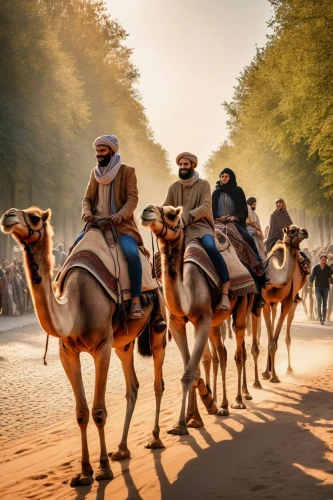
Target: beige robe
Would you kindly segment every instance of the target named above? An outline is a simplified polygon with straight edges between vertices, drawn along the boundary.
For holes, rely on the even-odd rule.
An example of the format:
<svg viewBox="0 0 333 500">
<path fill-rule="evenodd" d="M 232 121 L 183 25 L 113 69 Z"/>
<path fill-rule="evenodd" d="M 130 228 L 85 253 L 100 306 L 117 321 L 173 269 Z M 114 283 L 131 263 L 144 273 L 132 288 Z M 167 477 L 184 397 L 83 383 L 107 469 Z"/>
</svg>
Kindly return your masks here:
<svg viewBox="0 0 333 500">
<path fill-rule="evenodd" d="M 115 183 L 115 201 L 118 213 L 123 219 L 121 223 L 115 226 L 117 231 L 118 236 L 123 234 L 127 234 L 135 238 L 140 246 L 143 242 L 134 218 L 134 212 L 138 203 L 138 197 L 137 180 L 134 168 L 123 163 L 113 182 Z M 99 189 L 99 185 L 94 176 L 94 170 L 92 170 L 86 192 L 82 204 L 82 217 L 88 212 L 97 215 L 96 208 L 99 215 L 110 217 L 110 213 L 111 207 L 108 208 L 106 204 L 110 203 L 110 191 L 104 188 Z"/>
<path fill-rule="evenodd" d="M 177 181 L 170 186 L 165 200 L 162 206 L 172 206 L 176 207 L 180 206 L 183 208 L 182 219 L 184 224 L 185 240 L 185 246 L 193 239 L 202 238 L 204 235 L 209 234 L 215 237 L 213 216 L 212 213 L 211 190 L 208 181 L 199 178 L 192 187 L 185 188 L 180 181 Z"/>
</svg>

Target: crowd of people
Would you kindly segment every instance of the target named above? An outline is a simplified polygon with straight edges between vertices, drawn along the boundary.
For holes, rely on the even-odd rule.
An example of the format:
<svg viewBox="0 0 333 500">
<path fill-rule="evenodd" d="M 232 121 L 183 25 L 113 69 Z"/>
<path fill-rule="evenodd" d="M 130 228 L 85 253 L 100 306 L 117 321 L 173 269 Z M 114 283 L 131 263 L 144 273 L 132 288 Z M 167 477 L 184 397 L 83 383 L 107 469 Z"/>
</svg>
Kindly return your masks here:
<svg viewBox="0 0 333 500">
<path fill-rule="evenodd" d="M 23 263 L 23 252 L 18 246 L 13 249 L 17 256 L 10 264 L 6 257 L 1 259 L 0 270 L 0 314 L 6 316 L 18 316 L 33 311 L 33 306 L 31 296 L 27 284 L 25 271 Z M 67 254 L 64 250 L 64 244 L 60 243 L 54 247 L 52 252 L 54 256 L 54 272 L 57 273 L 66 260 Z"/>
<path fill-rule="evenodd" d="M 11 316 L 18 316 L 33 310 L 32 300 L 27 286 L 25 273 L 22 255 L 15 259 L 10 264 L 6 258 L 2 258 L 0 269 L 0 310 L 2 315 Z"/>
</svg>

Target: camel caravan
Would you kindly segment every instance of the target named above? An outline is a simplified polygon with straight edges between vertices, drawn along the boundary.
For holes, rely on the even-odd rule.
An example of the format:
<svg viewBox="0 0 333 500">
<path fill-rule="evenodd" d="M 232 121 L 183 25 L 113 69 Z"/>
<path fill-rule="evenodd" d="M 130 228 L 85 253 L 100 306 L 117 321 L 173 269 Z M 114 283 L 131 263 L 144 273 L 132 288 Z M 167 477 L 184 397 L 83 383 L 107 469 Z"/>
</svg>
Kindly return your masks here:
<svg viewBox="0 0 333 500">
<path fill-rule="evenodd" d="M 231 317 L 236 341 L 235 359 L 238 381 L 233 410 L 246 409 L 245 401 L 252 398 L 247 386 L 245 336 L 246 328 L 251 325 L 252 344 L 251 351 L 254 361 L 254 387 L 261 388 L 258 370 L 258 326 L 262 312 L 268 334 L 267 365 L 262 377 L 274 383 L 279 382 L 275 366 L 275 356 L 283 322 L 287 316 L 288 372 L 292 370 L 290 364 L 290 328 L 301 291 L 309 273 L 309 261 L 300 253 L 300 243 L 308 237 L 307 231 L 291 224 L 284 225 L 287 213 L 284 204 L 277 200 L 277 217 L 272 225 L 276 235 L 268 234 L 271 245 L 266 256 L 258 241 L 262 235 L 255 216 L 250 228 L 253 232 L 247 230 L 248 204 L 243 191 L 237 184 L 234 172 L 227 168 L 222 171 L 212 198 L 209 182 L 200 178 L 196 169 L 198 162 L 196 155 L 186 152 L 177 156 L 179 179 L 170 186 L 165 202 L 161 206 L 149 205 L 140 214 L 141 227 L 150 229 L 157 239 L 159 252 L 151 262 L 133 215 L 138 203 L 137 181 L 134 168 L 122 163 L 117 138 L 109 135 L 97 138 L 94 143 L 97 165 L 92 171 L 83 202 L 82 218 L 85 228 L 76 239 L 64 264 L 54 281 L 53 272 L 51 211 L 33 207 L 26 210 L 10 209 L 1 217 L 1 232 L 12 235 L 24 249 L 25 266 L 36 313 L 41 326 L 47 334 L 59 338 L 59 350 L 61 362 L 73 389 L 76 403 L 76 418 L 81 432 L 82 452 L 81 470 L 71 479 L 71 486 L 89 485 L 94 481 L 89 455 L 87 432 L 89 410 L 85 395 L 80 363 L 80 352 L 87 352 L 93 356 L 95 367 L 95 390 L 91 414 L 100 436 L 100 463 L 94 478 L 98 481 L 113 479 L 109 460 L 121 460 L 130 456 L 127 439 L 139 387 L 134 366 L 134 345 L 137 338 L 139 354 L 153 357 L 156 407 L 154 427 L 145 447 L 153 449 L 164 447 L 160 437 L 159 417 L 164 387 L 162 371 L 168 331 L 178 346 L 185 369 L 180 375 L 182 388 L 179 418 L 167 433 L 175 435 L 188 435 L 188 428 L 198 428 L 204 425 L 197 403 L 197 391 L 209 415 L 225 416 L 229 414 L 226 373 L 227 355 L 221 326 Z M 127 407 L 122 436 L 117 451 L 108 454 L 104 429 L 107 416 L 105 393 L 112 347 L 121 361 L 126 383 Z M 186 329 L 188 321 L 193 325 L 195 338 L 192 353 L 189 348 Z M 222 402 L 217 404 L 217 382 L 218 366 L 222 376 Z M 206 381 L 199 374 L 202 360 Z M 210 382 L 211 365 L 214 378 L 212 392 Z M 282 304 L 276 326 L 277 304 Z"/>
</svg>

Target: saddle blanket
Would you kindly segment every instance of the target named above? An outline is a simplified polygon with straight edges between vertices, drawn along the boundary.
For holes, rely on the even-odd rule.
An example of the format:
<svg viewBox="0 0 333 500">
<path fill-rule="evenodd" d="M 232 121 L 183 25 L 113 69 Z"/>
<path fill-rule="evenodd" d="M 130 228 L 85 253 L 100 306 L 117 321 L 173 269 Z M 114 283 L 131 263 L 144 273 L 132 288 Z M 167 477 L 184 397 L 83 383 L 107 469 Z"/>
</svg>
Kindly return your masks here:
<svg viewBox="0 0 333 500">
<path fill-rule="evenodd" d="M 230 285 L 229 290 L 230 298 L 233 299 L 239 296 L 244 296 L 248 293 L 258 293 L 255 284 L 251 275 L 238 258 L 235 250 L 227 237 L 224 234 L 219 240 L 215 240 L 218 247 L 226 263 L 230 278 Z M 189 262 L 195 263 L 197 265 L 207 274 L 215 286 L 220 288 L 221 284 L 219 276 L 215 268 L 203 247 L 202 246 L 199 239 L 195 239 L 190 241 L 185 250 L 184 259 L 184 263 Z"/>
<path fill-rule="evenodd" d="M 123 300 L 128 300 L 131 298 L 130 289 L 130 284 L 127 261 L 118 242 L 111 246 L 108 245 L 100 229 L 90 229 L 76 246 L 65 262 L 57 280 L 61 291 L 62 291 L 65 279 L 70 269 L 77 267 L 83 268 L 93 275 L 115 302 L 119 303 L 122 295 Z M 152 277 L 151 266 L 147 257 L 139 248 L 139 254 L 141 259 L 143 275 L 142 284 L 142 292 L 155 290 L 159 287 L 156 282 Z"/>
</svg>

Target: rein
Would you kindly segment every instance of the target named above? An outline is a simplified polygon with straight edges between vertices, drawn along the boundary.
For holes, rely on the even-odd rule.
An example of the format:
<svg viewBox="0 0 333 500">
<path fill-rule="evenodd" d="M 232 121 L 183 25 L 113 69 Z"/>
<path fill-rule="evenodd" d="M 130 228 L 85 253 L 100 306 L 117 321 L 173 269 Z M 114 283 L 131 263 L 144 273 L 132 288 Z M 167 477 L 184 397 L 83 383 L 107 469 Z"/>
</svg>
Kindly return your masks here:
<svg viewBox="0 0 333 500">
<path fill-rule="evenodd" d="M 166 236 L 168 229 L 173 230 L 171 231 L 177 232 L 181 227 L 181 220 L 179 219 L 178 223 L 176 226 L 172 226 L 166 222 L 165 217 L 163 206 L 161 207 L 156 207 L 159 209 L 163 224 L 161 232 L 155 237 L 160 238 L 162 238 Z"/>
<path fill-rule="evenodd" d="M 39 241 L 42 235 L 42 231 L 45 227 L 45 223 L 43 220 L 43 226 L 39 229 L 34 229 L 30 226 L 25 213 L 22 209 L 22 215 L 28 230 L 28 236 L 20 239 L 20 243 L 24 246 L 24 250 L 26 253 L 30 264 L 31 274 L 31 279 L 32 283 L 38 285 L 41 283 L 42 279 L 38 271 L 39 267 L 35 259 L 35 256 L 32 249 L 30 244 L 26 243 L 25 239 L 26 240 L 32 236 L 36 233 L 38 233 L 38 238 L 35 243 Z"/>
</svg>

